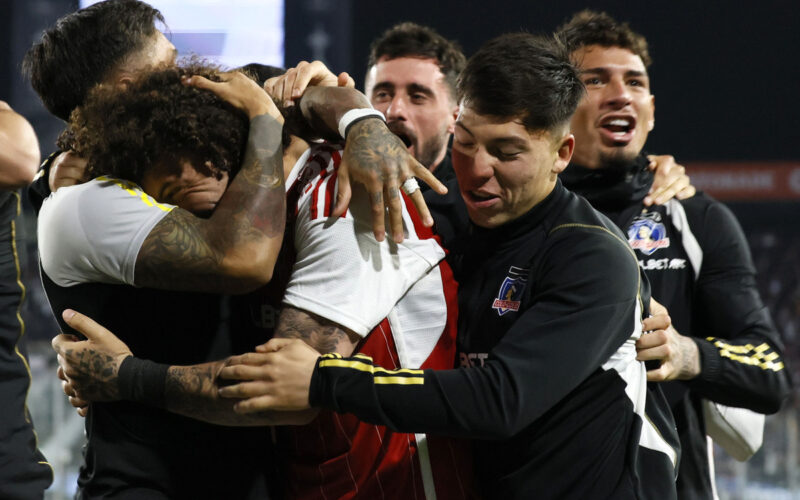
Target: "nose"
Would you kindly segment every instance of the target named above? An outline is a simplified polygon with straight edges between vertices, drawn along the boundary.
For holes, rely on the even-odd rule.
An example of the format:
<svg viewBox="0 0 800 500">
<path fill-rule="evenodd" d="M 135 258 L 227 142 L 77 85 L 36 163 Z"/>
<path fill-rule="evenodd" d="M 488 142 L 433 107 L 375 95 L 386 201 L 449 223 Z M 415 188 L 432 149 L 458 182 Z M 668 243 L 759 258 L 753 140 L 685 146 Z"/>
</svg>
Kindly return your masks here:
<svg viewBox="0 0 800 500">
<path fill-rule="evenodd" d="M 473 189 L 483 185 L 494 176 L 494 169 L 492 165 L 492 161 L 493 157 L 486 152 L 484 148 L 479 148 L 468 153 L 463 153 L 454 148 L 452 150 L 452 159 L 453 165 L 459 184 L 468 189 Z"/>
<path fill-rule="evenodd" d="M 621 108 L 631 103 L 632 97 L 629 88 L 624 80 L 617 78 L 612 78 L 605 87 L 605 96 L 606 104 L 615 108 Z"/>
<path fill-rule="evenodd" d="M 392 99 L 386 112 L 386 116 L 387 120 L 406 120 L 406 106 L 405 97 L 397 93 Z"/>
</svg>

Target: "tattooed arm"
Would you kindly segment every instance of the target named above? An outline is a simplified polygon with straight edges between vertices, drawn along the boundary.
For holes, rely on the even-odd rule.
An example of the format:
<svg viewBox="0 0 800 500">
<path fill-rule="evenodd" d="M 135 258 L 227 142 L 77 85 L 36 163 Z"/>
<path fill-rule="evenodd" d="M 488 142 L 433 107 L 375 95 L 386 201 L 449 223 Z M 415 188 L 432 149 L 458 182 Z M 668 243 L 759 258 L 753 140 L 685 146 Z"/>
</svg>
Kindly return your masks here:
<svg viewBox="0 0 800 500">
<path fill-rule="evenodd" d="M 144 402 L 162 407 L 172 412 L 216 424 L 241 426 L 262 425 L 295 425 L 307 423 L 316 416 L 317 411 L 277 412 L 268 411 L 241 415 L 234 411 L 236 400 L 219 398 L 219 372 L 230 363 L 236 363 L 234 372 L 248 377 L 250 389 L 258 390 L 258 361 L 264 357 L 263 353 L 254 352 L 224 360 L 189 366 L 167 366 L 147 362 L 146 371 L 166 372 L 163 381 L 163 393 L 157 389 L 150 378 L 143 392 L 138 392 Z M 57 351 L 59 365 L 58 376 L 62 379 L 64 391 L 81 415 L 85 416 L 90 402 L 119 400 L 127 397 L 120 390 L 120 367 L 127 358 L 133 355 L 127 346 L 111 332 L 84 315 L 68 310 L 63 313 L 64 320 L 88 339 L 80 342 L 76 337 L 62 334 L 53 339 L 53 347 Z M 282 312 L 275 336 L 285 338 L 301 338 L 322 353 L 338 352 L 345 356 L 351 354 L 358 340 L 358 336 L 318 316 L 289 307 Z"/>
<path fill-rule="evenodd" d="M 382 241 L 385 234 L 385 213 L 388 208 L 391 233 L 396 243 L 403 240 L 400 185 L 409 178 L 418 177 L 442 195 L 447 191 L 433 174 L 413 157 L 400 139 L 378 118 L 367 118 L 350 125 L 345 143 L 342 164 L 338 172 L 337 201 L 333 216 L 343 214 L 351 197 L 350 178 L 365 186 L 370 195 L 373 231 L 378 241 Z M 306 138 L 322 138 L 334 141 L 341 141 L 338 128 L 339 121 L 346 112 L 358 108 L 372 108 L 366 96 L 355 89 L 338 87 L 308 87 L 297 105 L 287 108 L 287 126 L 296 134 Z M 433 222 L 420 190 L 410 195 L 424 223 L 429 227 Z"/>
<path fill-rule="evenodd" d="M 231 293 L 249 292 L 269 281 L 282 242 L 285 220 L 285 194 L 281 142 L 282 118 L 269 97 L 260 87 L 241 73 L 229 73 L 226 81 L 216 83 L 194 75 L 188 84 L 211 90 L 235 106 L 247 112 L 251 120 L 246 152 L 241 169 L 230 185 L 210 218 L 204 220 L 176 207 L 156 224 L 144 241 L 136 259 L 134 281 L 136 285 L 156 288 Z"/>
</svg>

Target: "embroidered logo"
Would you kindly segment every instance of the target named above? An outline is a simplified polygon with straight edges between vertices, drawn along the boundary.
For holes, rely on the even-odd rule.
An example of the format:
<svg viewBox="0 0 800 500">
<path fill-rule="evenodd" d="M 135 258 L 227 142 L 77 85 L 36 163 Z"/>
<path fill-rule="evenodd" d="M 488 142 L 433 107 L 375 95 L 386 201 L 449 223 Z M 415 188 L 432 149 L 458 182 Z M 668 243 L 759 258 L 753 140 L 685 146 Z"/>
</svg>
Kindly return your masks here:
<svg viewBox="0 0 800 500">
<path fill-rule="evenodd" d="M 527 275 L 530 270 L 511 266 L 499 289 L 498 295 L 494 300 L 491 308 L 497 310 L 499 317 L 510 311 L 519 311 L 521 300 L 527 281 Z"/>
<path fill-rule="evenodd" d="M 658 249 L 670 247 L 670 238 L 666 236 L 666 229 L 664 225 L 661 221 L 661 214 L 657 212 L 649 212 L 638 216 L 627 230 L 628 240 L 632 248 L 641 252 L 646 255 L 651 255 Z"/>
</svg>

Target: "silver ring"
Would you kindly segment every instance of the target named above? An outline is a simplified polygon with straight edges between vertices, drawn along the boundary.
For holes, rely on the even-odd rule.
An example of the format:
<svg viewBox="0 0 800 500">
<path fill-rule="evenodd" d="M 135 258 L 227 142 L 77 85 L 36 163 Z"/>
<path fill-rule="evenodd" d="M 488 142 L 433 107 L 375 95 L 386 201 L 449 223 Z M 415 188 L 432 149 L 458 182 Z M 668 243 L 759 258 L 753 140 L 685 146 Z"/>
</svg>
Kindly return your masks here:
<svg viewBox="0 0 800 500">
<path fill-rule="evenodd" d="M 401 187 L 402 191 L 407 195 L 410 195 L 419 190 L 419 185 L 417 181 L 413 176 L 405 180 Z"/>
</svg>

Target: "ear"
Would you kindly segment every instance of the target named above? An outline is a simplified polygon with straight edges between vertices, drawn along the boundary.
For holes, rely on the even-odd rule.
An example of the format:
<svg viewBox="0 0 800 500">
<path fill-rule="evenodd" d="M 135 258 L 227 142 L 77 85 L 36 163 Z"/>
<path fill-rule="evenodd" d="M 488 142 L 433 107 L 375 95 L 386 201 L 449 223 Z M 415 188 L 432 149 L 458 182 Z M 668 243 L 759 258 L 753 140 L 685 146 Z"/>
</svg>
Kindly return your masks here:
<svg viewBox="0 0 800 500">
<path fill-rule="evenodd" d="M 447 130 L 450 135 L 454 134 L 455 126 L 456 121 L 459 115 L 460 107 L 457 103 L 453 103 L 452 106 L 450 120 Z"/>
<path fill-rule="evenodd" d="M 570 161 L 574 151 L 575 139 L 571 132 L 562 137 L 558 144 L 556 154 L 556 160 L 553 166 L 552 172 L 557 175 L 566 168 Z"/>
<path fill-rule="evenodd" d="M 655 97 L 651 94 L 650 107 L 651 117 L 649 121 L 648 122 L 648 132 L 652 131 L 654 129 L 655 121 L 654 117 L 655 109 Z"/>
</svg>

